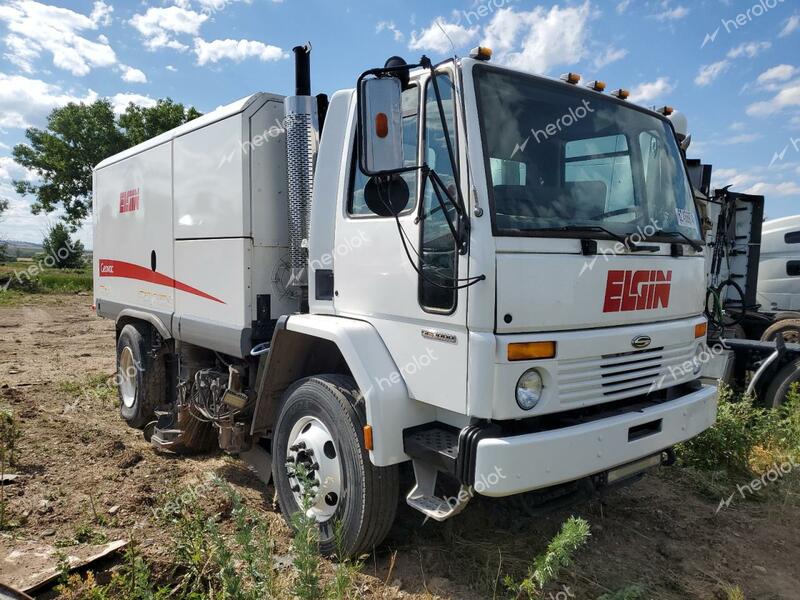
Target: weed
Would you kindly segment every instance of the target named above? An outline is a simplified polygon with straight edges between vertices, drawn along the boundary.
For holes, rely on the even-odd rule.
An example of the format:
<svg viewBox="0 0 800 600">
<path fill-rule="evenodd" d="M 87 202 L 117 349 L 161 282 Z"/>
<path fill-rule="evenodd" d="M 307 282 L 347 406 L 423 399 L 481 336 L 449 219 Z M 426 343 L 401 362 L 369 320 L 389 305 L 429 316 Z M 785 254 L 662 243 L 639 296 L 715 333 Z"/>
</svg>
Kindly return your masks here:
<svg viewBox="0 0 800 600">
<path fill-rule="evenodd" d="M 642 600 L 645 596 L 645 588 L 638 584 L 633 584 L 611 593 L 604 594 L 597 599 L 599 600 Z"/>
<path fill-rule="evenodd" d="M 21 434 L 16 421 L 13 415 L 10 411 L 0 410 L 0 481 L 2 481 L 6 473 L 7 468 L 14 465 L 17 457 L 17 444 Z M 0 482 L 0 532 L 9 526 L 6 515 L 7 503 L 5 492 L 5 485 Z"/>
<path fill-rule="evenodd" d="M 315 494 L 316 481 L 312 473 L 302 464 L 289 464 L 290 475 L 298 481 L 302 491 L 301 495 L 300 510 L 291 518 L 294 535 L 292 542 L 293 564 L 296 574 L 295 595 L 302 600 L 316 600 L 321 597 L 319 570 L 320 566 L 319 547 L 319 531 L 315 517 L 309 513 Z"/>
<path fill-rule="evenodd" d="M 530 598 L 542 598 L 544 587 L 555 580 L 562 569 L 568 567 L 572 564 L 575 552 L 586 543 L 591 534 L 589 524 L 582 518 L 570 517 L 562 526 L 561 530 L 550 542 L 545 552 L 535 558 L 532 564 L 529 568 L 527 576 L 520 582 L 516 582 L 508 576 L 504 579 L 506 587 L 518 598 L 526 595 Z"/>
<path fill-rule="evenodd" d="M 721 469 L 731 476 L 747 475 L 800 455 L 800 393 L 795 386 L 784 404 L 777 409 L 768 409 L 754 405 L 752 398 L 746 397 L 736 398 L 729 387 L 722 385 L 720 391 L 717 424 L 697 437 L 681 445 L 679 451 L 682 465 L 706 471 L 717 471 Z"/>
</svg>

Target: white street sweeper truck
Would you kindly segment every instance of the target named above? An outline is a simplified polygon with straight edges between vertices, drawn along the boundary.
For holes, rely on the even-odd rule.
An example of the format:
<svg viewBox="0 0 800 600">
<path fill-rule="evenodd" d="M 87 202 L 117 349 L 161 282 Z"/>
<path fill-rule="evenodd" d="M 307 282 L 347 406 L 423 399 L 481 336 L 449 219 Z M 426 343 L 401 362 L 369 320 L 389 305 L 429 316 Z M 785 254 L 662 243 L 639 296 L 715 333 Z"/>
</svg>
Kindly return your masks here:
<svg viewBox="0 0 800 600">
<path fill-rule="evenodd" d="M 334 523 L 341 523 L 346 552 L 357 553 L 378 546 L 392 524 L 400 491 L 400 467 L 413 471 L 405 501 L 428 517 L 442 521 L 460 512 L 475 493 L 495 497 L 541 492 L 552 498 L 632 481 L 647 469 L 672 460 L 672 446 L 699 434 L 715 422 L 717 391 L 699 381 L 699 369 L 676 369 L 702 352 L 706 331 L 704 257 L 698 215 L 674 123 L 665 114 L 627 103 L 625 90 L 605 94 L 602 81 L 583 85 L 576 73 L 553 80 L 491 65 L 489 49 L 477 48 L 469 58 L 407 64 L 397 56 L 358 77 L 355 88 L 312 97 L 308 47 L 297 47 L 295 96 L 255 93 L 105 160 L 94 171 L 94 291 L 97 315 L 116 320 L 121 416 L 163 451 L 198 450 L 212 442 L 252 463 L 267 481 L 271 475 L 284 516 L 298 511 L 303 494 L 312 493 L 310 513 L 319 523 L 322 551 L 334 551 Z"/>
</svg>

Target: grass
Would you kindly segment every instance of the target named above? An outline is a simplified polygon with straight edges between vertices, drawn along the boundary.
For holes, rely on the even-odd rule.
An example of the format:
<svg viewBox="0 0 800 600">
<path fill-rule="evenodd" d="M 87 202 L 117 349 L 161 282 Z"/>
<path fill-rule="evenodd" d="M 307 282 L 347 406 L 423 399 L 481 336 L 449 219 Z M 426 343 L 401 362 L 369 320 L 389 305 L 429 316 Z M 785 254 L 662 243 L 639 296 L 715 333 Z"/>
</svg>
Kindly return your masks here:
<svg viewBox="0 0 800 600">
<path fill-rule="evenodd" d="M 101 373 L 88 374 L 84 379 L 66 381 L 59 383 L 59 390 L 69 395 L 79 402 L 82 400 L 89 402 L 98 402 L 104 406 L 110 405 L 114 406 L 118 399 L 116 385 L 115 376 L 111 376 Z"/>
<path fill-rule="evenodd" d="M 17 300 L 26 294 L 55 294 L 89 292 L 93 289 L 92 265 L 88 264 L 80 269 L 63 269 L 49 268 L 38 262 L 23 263 L 0 263 L 0 302 L 4 302 L 3 296 L 10 294 L 4 303 L 8 303 L 10 299 Z"/>
<path fill-rule="evenodd" d="M 0 481 L 11 466 L 13 467 L 17 458 L 18 448 L 18 443 L 21 433 L 16 420 L 12 412 L 5 410 L 0 410 Z M 7 517 L 7 501 L 5 493 L 6 486 L 0 483 L 0 532 L 12 526 Z"/>
<path fill-rule="evenodd" d="M 323 560 L 319 555 L 314 535 L 308 532 L 317 528 L 315 523 L 308 526 L 304 544 L 293 543 L 293 563 L 289 575 L 280 573 L 275 556 L 275 537 L 266 518 L 246 505 L 238 492 L 222 480 L 214 479 L 202 495 L 189 488 L 165 495 L 159 502 L 160 506 L 154 513 L 159 524 L 172 533 L 172 569 L 158 578 L 155 569 L 141 554 L 136 543 L 132 542 L 127 549 L 123 565 L 114 574 L 108 584 L 100 585 L 91 572 L 84 576 L 68 574 L 68 567 L 64 565 L 62 579 L 57 589 L 60 598 L 72 600 L 159 600 L 169 598 L 192 600 L 330 599 L 336 600 L 359 597 L 354 583 L 362 565 L 345 560 L 334 568 L 332 577 L 323 577 Z M 87 526 L 76 532 L 74 538 L 90 536 L 93 530 Z"/>
<path fill-rule="evenodd" d="M 717 472 L 725 476 L 737 478 L 763 472 L 777 464 L 800 460 L 800 389 L 795 386 L 782 406 L 775 409 L 762 408 L 754 403 L 752 398 L 737 396 L 724 384 L 720 389 L 718 417 L 715 426 L 679 447 L 681 465 L 706 472 Z"/>
</svg>

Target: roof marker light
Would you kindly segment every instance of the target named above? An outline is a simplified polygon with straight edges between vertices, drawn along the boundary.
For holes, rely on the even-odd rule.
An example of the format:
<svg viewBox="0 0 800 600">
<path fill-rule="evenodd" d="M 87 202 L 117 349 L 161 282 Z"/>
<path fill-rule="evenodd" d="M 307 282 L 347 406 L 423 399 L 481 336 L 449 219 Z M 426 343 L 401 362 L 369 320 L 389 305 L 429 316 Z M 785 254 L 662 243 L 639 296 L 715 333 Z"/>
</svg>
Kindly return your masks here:
<svg viewBox="0 0 800 600">
<path fill-rule="evenodd" d="M 491 59 L 493 52 L 491 48 L 479 46 L 470 51 L 470 57 L 477 60 L 488 61 Z"/>
<path fill-rule="evenodd" d="M 630 97 L 630 92 L 625 89 L 621 88 L 613 92 L 611 92 L 611 95 L 618 98 L 622 100 L 626 100 Z"/>
<path fill-rule="evenodd" d="M 606 83 L 602 81 L 598 80 L 594 80 L 587 83 L 586 87 L 602 93 L 606 87 Z"/>
<path fill-rule="evenodd" d="M 674 108 L 669 106 L 664 106 L 658 110 L 658 112 L 665 116 L 669 116 L 674 112 Z"/>
<path fill-rule="evenodd" d="M 573 72 L 567 72 L 569 73 L 562 74 L 561 77 L 562 80 L 573 85 L 579 83 L 581 79 L 581 75 Z"/>
</svg>

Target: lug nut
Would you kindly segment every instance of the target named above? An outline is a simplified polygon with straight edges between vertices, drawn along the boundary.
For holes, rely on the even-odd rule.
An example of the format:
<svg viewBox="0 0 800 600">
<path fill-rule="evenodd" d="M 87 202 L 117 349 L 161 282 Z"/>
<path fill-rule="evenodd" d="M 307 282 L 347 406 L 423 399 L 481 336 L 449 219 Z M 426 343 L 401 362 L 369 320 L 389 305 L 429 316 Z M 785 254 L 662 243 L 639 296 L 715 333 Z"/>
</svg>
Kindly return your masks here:
<svg viewBox="0 0 800 600">
<path fill-rule="evenodd" d="M 318 471 L 320 467 L 319 463 L 315 462 L 309 467 L 313 470 L 316 471 Z"/>
<path fill-rule="evenodd" d="M 306 447 L 306 443 L 301 441 L 294 445 L 290 447 L 290 451 L 297 452 L 298 450 L 305 449 Z"/>
<path fill-rule="evenodd" d="M 300 487 L 299 485 L 295 485 L 291 487 L 291 491 L 297 493 L 300 491 Z"/>
<path fill-rule="evenodd" d="M 295 462 L 295 458 L 292 456 L 287 456 L 286 461 L 288 463 L 293 463 Z"/>
</svg>

